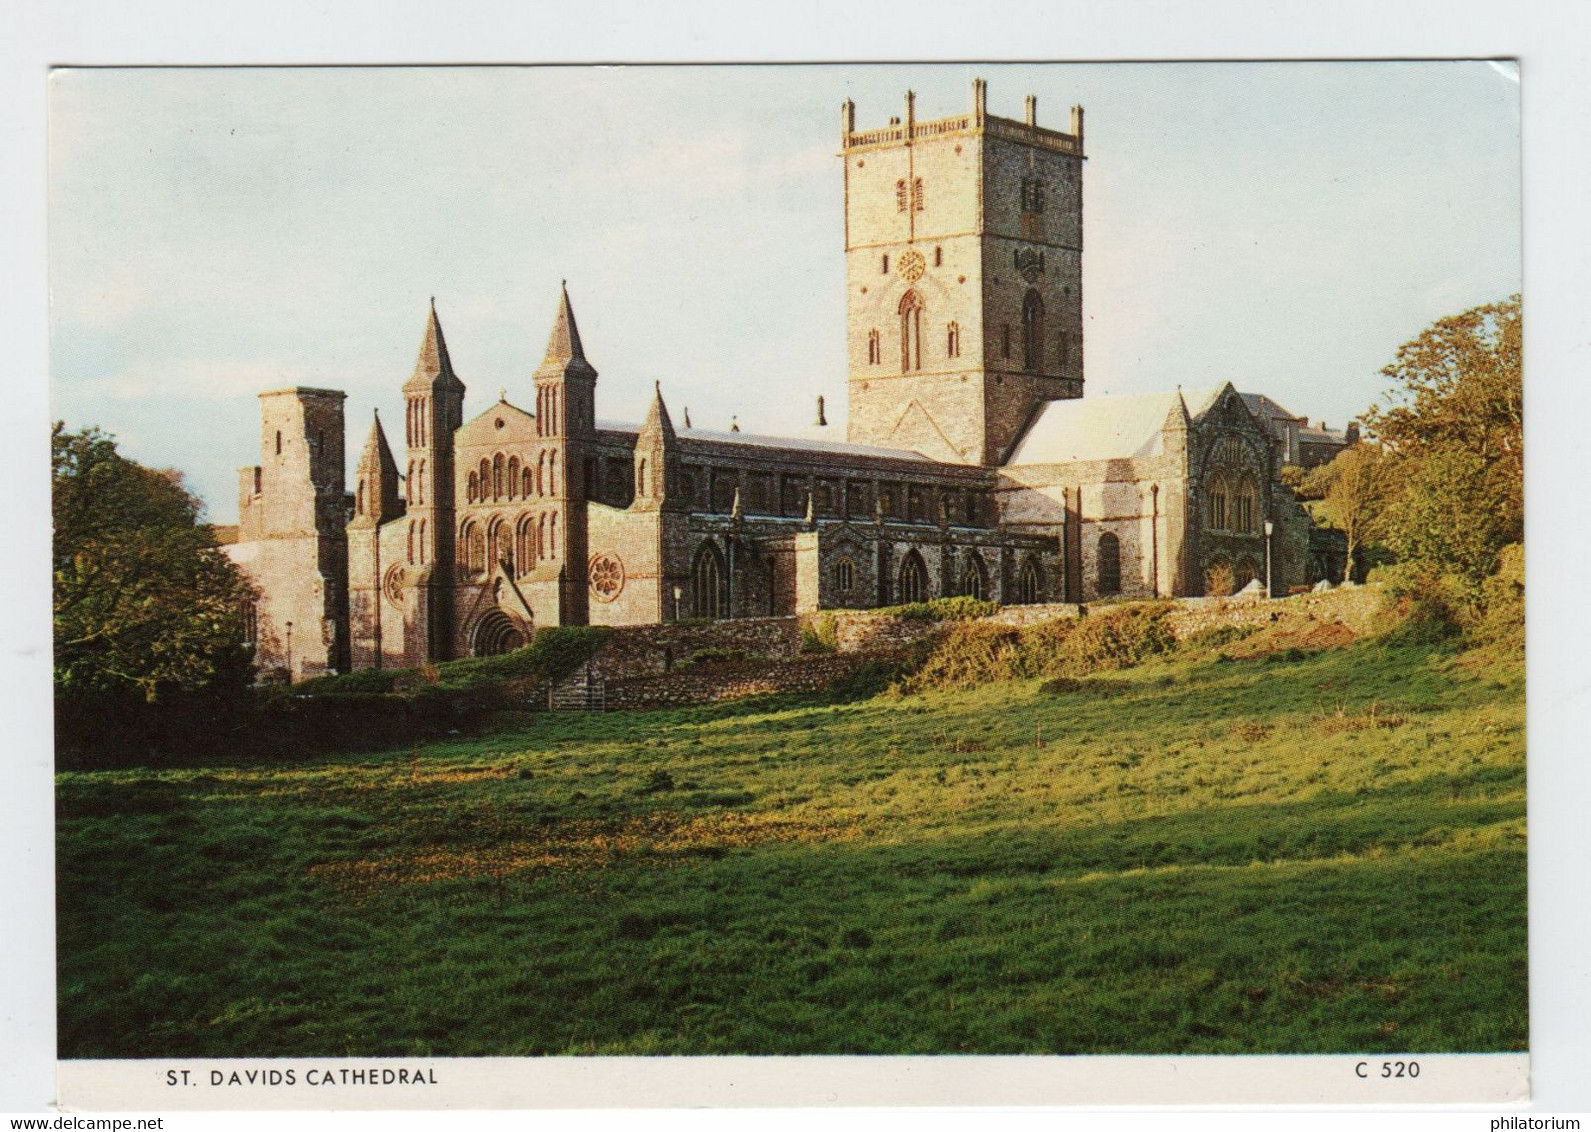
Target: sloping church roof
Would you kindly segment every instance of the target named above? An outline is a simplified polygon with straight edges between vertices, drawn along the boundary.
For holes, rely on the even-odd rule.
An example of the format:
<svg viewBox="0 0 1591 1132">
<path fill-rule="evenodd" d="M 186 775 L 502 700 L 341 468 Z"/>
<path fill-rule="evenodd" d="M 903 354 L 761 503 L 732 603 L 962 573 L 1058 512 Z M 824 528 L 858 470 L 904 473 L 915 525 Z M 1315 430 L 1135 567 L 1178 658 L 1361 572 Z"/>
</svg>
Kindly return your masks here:
<svg viewBox="0 0 1591 1132">
<path fill-rule="evenodd" d="M 1182 412 L 1178 391 L 1119 396 L 1107 396 L 1050 402 L 1045 406 L 1016 447 L 1007 465 L 1046 464 L 1154 456 L 1161 451 L 1162 432 L 1170 416 Z"/>
</svg>

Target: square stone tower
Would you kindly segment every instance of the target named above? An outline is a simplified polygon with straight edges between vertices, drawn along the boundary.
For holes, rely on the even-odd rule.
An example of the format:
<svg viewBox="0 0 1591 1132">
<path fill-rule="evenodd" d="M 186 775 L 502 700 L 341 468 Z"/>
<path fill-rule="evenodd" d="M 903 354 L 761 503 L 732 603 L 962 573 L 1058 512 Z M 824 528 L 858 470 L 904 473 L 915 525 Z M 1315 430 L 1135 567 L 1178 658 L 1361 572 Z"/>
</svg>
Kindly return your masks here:
<svg viewBox="0 0 1591 1132">
<path fill-rule="evenodd" d="M 1083 389 L 1081 296 L 1083 111 L 1073 106 L 1068 134 L 1037 125 L 1035 97 L 1027 97 L 1025 122 L 988 115 L 985 82 L 977 79 L 968 113 L 932 121 L 917 121 L 913 93 L 907 92 L 904 119 L 892 118 L 885 128 L 857 132 L 854 103 L 842 106 L 850 416 L 848 437 L 854 442 L 912 449 L 949 462 L 994 466 L 1004 462 L 1039 408 L 1047 401 L 1080 397 Z"/>
<path fill-rule="evenodd" d="M 286 669 L 292 679 L 348 670 L 346 506 L 344 462 L 344 393 L 335 390 L 294 387 L 260 393 L 262 464 L 239 470 L 239 541 L 228 550 L 262 595 L 255 611 L 256 661 L 262 669 Z"/>
</svg>

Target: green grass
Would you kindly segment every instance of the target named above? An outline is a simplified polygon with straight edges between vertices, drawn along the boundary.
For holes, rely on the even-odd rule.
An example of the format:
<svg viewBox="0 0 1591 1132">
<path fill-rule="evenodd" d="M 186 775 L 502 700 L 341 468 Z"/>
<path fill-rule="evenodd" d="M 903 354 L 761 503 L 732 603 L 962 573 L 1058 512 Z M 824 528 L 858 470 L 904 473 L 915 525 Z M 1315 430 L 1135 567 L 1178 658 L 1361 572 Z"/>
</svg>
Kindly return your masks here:
<svg viewBox="0 0 1591 1132">
<path fill-rule="evenodd" d="M 1088 680 L 1032 680 L 842 704 L 778 700 L 648 714 L 505 716 L 490 734 L 372 757 L 59 775 L 59 1048 L 64 1057 L 817 1053 L 1202 1053 L 1524 1049 L 1527 1042 L 1523 686 L 1519 663 L 1374 642 L 1276 660 L 1170 659 Z"/>
</svg>

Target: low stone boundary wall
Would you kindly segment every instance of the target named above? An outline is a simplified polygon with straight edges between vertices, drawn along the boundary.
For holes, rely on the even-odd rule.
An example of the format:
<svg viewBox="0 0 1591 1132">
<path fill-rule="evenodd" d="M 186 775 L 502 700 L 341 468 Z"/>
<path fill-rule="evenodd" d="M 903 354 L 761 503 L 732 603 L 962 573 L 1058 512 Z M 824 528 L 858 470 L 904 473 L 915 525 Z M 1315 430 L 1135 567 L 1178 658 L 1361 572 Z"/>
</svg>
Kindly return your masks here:
<svg viewBox="0 0 1591 1132">
<path fill-rule="evenodd" d="M 1180 640 L 1210 628 L 1228 625 L 1263 625 L 1286 618 L 1342 624 L 1358 636 L 1370 632 L 1381 603 L 1380 586 L 1359 586 L 1318 593 L 1309 593 L 1269 600 L 1262 598 L 1192 598 L 1175 600 L 1168 619 L 1171 630 Z"/>
<path fill-rule="evenodd" d="M 800 654 L 801 628 L 797 617 L 779 617 L 692 624 L 670 624 L 611 628 L 611 635 L 589 664 L 594 675 L 610 682 L 663 674 L 690 660 L 693 654 L 706 651 L 739 652 L 777 659 L 786 659 Z"/>
<path fill-rule="evenodd" d="M 668 674 L 610 682 L 606 687 L 608 709 L 652 709 L 699 705 L 760 695 L 822 692 L 837 679 L 851 673 L 863 660 L 856 656 L 812 655 L 784 661 L 742 662 L 702 662 Z"/>
</svg>

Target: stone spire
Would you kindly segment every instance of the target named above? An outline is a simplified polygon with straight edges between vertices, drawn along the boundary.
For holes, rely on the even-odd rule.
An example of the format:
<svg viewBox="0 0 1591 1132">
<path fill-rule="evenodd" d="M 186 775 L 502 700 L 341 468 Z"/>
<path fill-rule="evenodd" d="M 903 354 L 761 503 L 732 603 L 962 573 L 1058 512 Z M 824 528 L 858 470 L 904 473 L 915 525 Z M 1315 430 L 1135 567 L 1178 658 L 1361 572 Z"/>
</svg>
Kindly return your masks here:
<svg viewBox="0 0 1591 1132">
<path fill-rule="evenodd" d="M 378 526 L 403 514 L 398 469 L 377 413 L 357 467 L 356 477 L 355 524 Z"/>
<path fill-rule="evenodd" d="M 566 285 L 561 286 L 559 303 L 542 362 L 536 372 L 536 377 L 561 376 L 567 377 L 582 376 L 595 380 L 596 372 L 586 358 Z"/>
<path fill-rule="evenodd" d="M 463 390 L 463 385 L 454 372 L 436 309 L 434 298 L 432 298 L 425 331 L 412 376 L 403 387 L 404 392 L 420 391 L 441 388 Z"/>
</svg>

